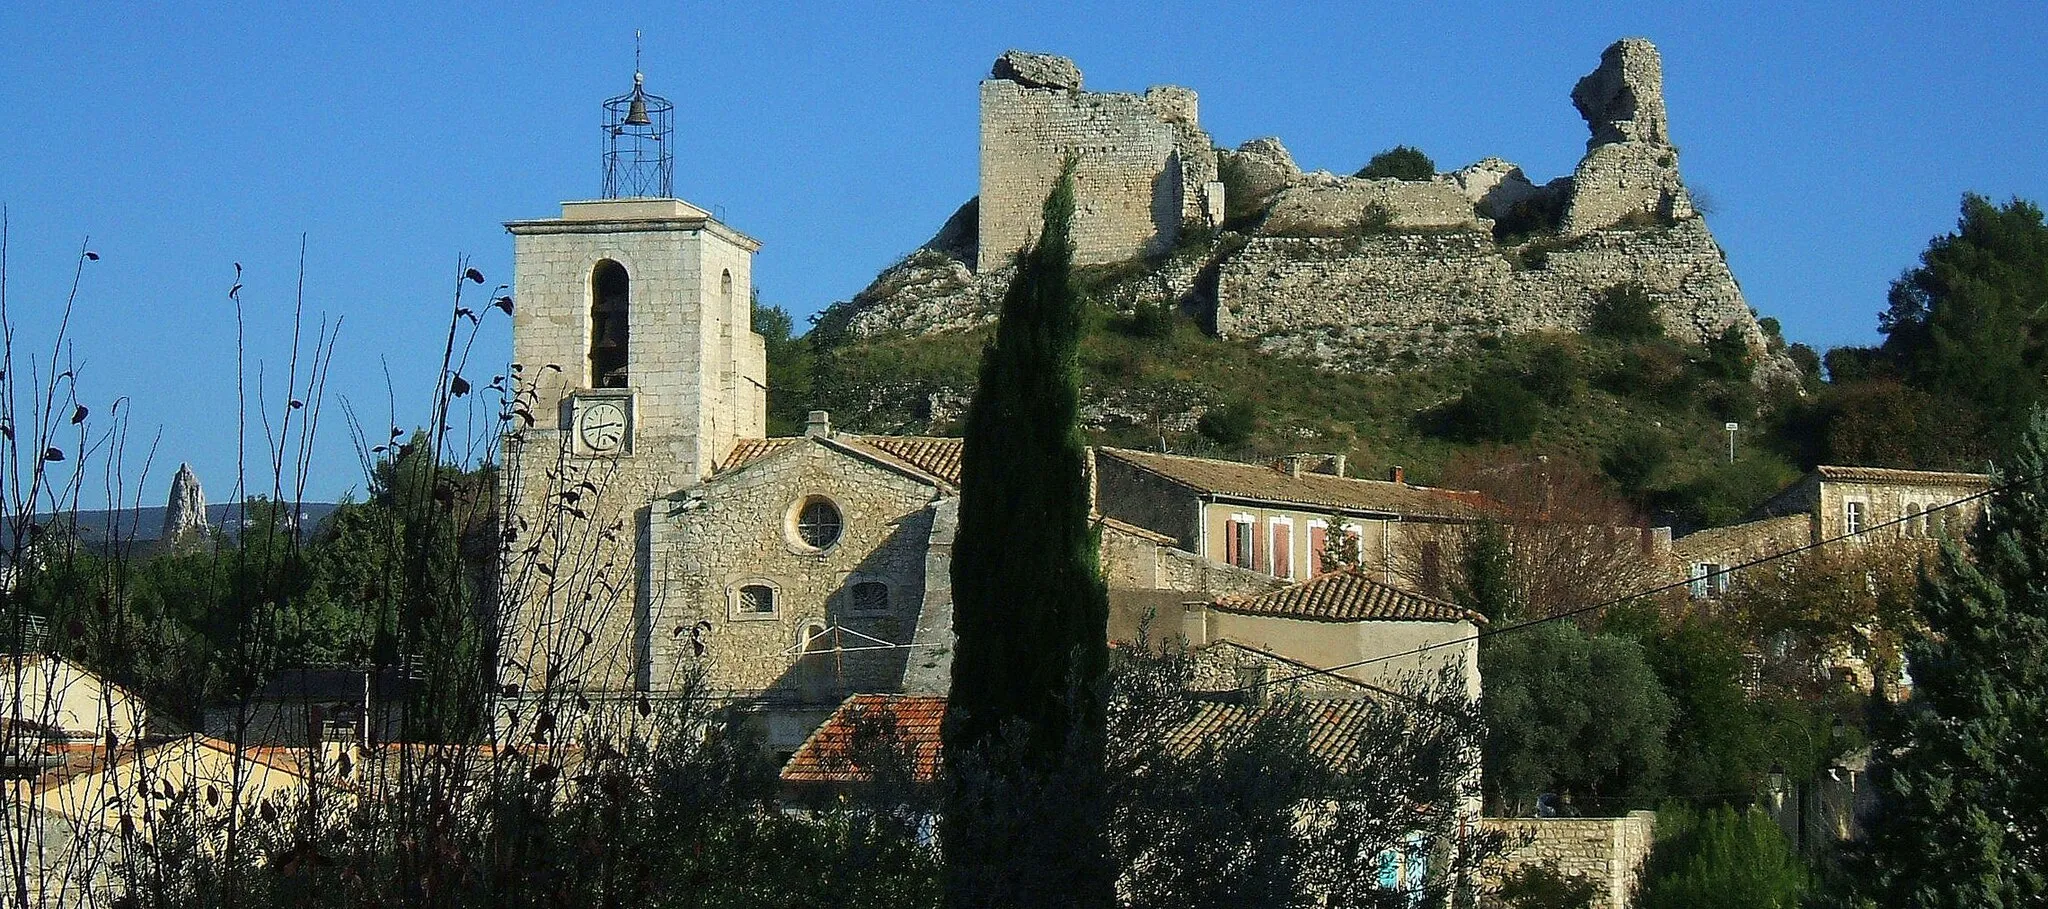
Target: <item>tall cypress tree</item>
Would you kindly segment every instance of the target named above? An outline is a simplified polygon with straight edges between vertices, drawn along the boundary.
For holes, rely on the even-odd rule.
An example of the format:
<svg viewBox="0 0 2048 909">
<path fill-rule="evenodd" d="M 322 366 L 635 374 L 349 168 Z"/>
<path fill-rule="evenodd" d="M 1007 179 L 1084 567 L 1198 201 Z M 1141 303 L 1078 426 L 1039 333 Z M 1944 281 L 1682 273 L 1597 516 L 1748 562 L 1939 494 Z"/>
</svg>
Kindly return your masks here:
<svg viewBox="0 0 2048 909">
<path fill-rule="evenodd" d="M 1083 307 L 1072 277 L 1073 176 L 1069 165 L 1044 205 L 1044 233 L 1020 258 L 993 341 L 985 350 L 966 432 L 959 521 L 952 562 L 956 649 L 943 745 L 951 780 L 943 827 L 949 906 L 1111 906 L 1115 874 L 1104 832 L 1107 803 L 1103 769 L 1107 651 L 1107 598 L 1090 521 L 1084 445 L 1079 433 L 1078 346 Z"/>
<path fill-rule="evenodd" d="M 1984 519 L 1971 534 L 1974 560 L 1952 541 L 1943 544 L 1937 568 L 1922 575 L 1918 601 L 1928 632 L 1907 651 L 1915 692 L 1875 749 L 1881 807 L 1871 846 L 1876 904 L 1909 909 L 2036 906 L 2048 899 L 2048 415 L 2037 409 L 2015 453 L 2000 465 Z"/>
</svg>

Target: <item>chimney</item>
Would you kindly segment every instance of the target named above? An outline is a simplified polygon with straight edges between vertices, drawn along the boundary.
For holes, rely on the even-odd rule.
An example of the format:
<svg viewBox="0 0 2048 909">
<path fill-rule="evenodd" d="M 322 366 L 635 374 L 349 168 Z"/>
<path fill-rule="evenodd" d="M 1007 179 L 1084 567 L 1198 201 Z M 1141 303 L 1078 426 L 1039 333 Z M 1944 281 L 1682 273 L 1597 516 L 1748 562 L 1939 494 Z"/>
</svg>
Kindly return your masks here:
<svg viewBox="0 0 2048 909">
<path fill-rule="evenodd" d="M 1387 478 L 1389 482 L 1405 484 L 1405 468 L 1399 465 L 1395 465 L 1388 468 Z"/>
<path fill-rule="evenodd" d="M 1208 642 L 1208 603 L 1203 601 L 1188 601 L 1182 603 L 1181 634 L 1187 647 L 1191 649 L 1205 646 Z"/>
<path fill-rule="evenodd" d="M 1287 456 L 1285 459 L 1287 473 L 1293 478 L 1299 479 L 1303 472 L 1302 463 L 1304 459 L 1303 455 L 1296 454 Z"/>
<path fill-rule="evenodd" d="M 1266 706 L 1270 701 L 1268 666 L 1261 664 L 1240 664 L 1235 670 L 1239 693 L 1244 704 L 1252 706 Z"/>
<path fill-rule="evenodd" d="M 815 438 L 830 438 L 832 434 L 829 412 L 822 410 L 809 411 L 804 436 Z"/>
<path fill-rule="evenodd" d="M 1347 468 L 1347 455 L 1341 452 L 1333 455 L 1331 461 L 1331 466 L 1333 474 L 1338 477 L 1342 477 L 1346 476 Z"/>
</svg>

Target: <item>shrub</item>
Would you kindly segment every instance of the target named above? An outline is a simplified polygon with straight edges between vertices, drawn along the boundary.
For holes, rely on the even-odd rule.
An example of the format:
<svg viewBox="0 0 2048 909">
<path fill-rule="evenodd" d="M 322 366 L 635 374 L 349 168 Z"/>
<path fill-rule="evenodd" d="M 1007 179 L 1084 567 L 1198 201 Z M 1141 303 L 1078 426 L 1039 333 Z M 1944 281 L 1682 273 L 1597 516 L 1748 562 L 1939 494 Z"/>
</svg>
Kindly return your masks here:
<svg viewBox="0 0 2048 909">
<path fill-rule="evenodd" d="M 1672 448 L 1669 438 L 1665 434 L 1646 427 L 1639 427 L 1627 433 L 1600 457 L 1601 469 L 1625 492 L 1634 495 L 1649 489 L 1654 478 L 1671 460 Z"/>
<path fill-rule="evenodd" d="M 1240 400 L 1210 409 L 1198 418 L 1196 428 L 1198 433 L 1218 445 L 1229 446 L 1241 445 L 1249 440 L 1256 427 L 1256 409 L 1248 402 Z"/>
<path fill-rule="evenodd" d="M 1611 287 L 1602 294 L 1593 307 L 1590 328 L 1594 334 L 1624 340 L 1642 340 L 1663 336 L 1663 326 L 1658 313 L 1658 304 L 1643 285 L 1635 282 L 1628 282 Z"/>
<path fill-rule="evenodd" d="M 1707 909 L 1713 907 L 1772 909 L 1796 907 L 1807 886 L 1808 874 L 1775 823 L 1756 808 L 1740 812 L 1725 805 L 1699 815 L 1679 804 L 1666 804 L 1659 813 L 1656 843 L 1647 861 L 1637 904 L 1645 909 Z"/>
<path fill-rule="evenodd" d="M 1496 895 L 1497 905 L 1511 909 L 1589 909 L 1598 891 L 1598 885 L 1586 875 L 1577 873 L 1567 876 L 1560 871 L 1555 860 L 1537 864 L 1526 865 L 1504 875 Z"/>
<path fill-rule="evenodd" d="M 1543 192 L 1517 201 L 1498 214 L 1493 229 L 1496 240 L 1504 244 L 1514 243 L 1541 234 L 1553 234 L 1562 226 L 1565 207 L 1565 196 L 1561 193 Z"/>
<path fill-rule="evenodd" d="M 1119 323 L 1126 334 L 1139 338 L 1155 340 L 1170 338 L 1180 320 L 1180 315 L 1170 302 L 1139 302 L 1129 316 Z"/>
<path fill-rule="evenodd" d="M 1557 407 L 1569 404 L 1576 398 L 1579 385 L 1583 376 L 1583 370 L 1576 350 L 1564 343 L 1544 343 L 1533 351 L 1523 372 L 1525 383 L 1546 405 Z"/>
<path fill-rule="evenodd" d="M 1445 433 L 1452 438 L 1468 442 L 1516 442 L 1528 439 L 1534 432 L 1542 416 L 1543 406 L 1541 399 L 1524 387 L 1518 377 L 1495 373 L 1478 377 L 1445 413 Z"/>
<path fill-rule="evenodd" d="M 1394 214 L 1392 209 L 1382 202 L 1374 201 L 1365 205 L 1359 217 L 1353 224 L 1355 235 L 1370 235 L 1387 233 L 1393 228 Z"/>
<path fill-rule="evenodd" d="M 1436 170 L 1433 160 L 1420 150 L 1411 146 L 1397 145 L 1374 156 L 1355 176 L 1370 179 L 1426 180 L 1435 176 Z"/>
<path fill-rule="evenodd" d="M 1731 324 L 1716 338 L 1707 344 L 1708 359 L 1705 365 L 1709 373 L 1718 378 L 1734 382 L 1749 382 L 1754 372 L 1754 364 L 1746 338 L 1736 325 Z"/>
</svg>

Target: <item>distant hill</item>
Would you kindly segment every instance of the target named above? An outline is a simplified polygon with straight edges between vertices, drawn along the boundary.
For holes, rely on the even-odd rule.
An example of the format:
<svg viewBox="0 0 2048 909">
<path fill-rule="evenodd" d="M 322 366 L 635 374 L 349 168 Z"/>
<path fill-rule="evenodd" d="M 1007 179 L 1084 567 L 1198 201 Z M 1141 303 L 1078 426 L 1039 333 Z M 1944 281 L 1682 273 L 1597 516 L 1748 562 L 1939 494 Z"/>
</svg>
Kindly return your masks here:
<svg viewBox="0 0 2048 909">
<path fill-rule="evenodd" d="M 91 546 L 103 547 L 116 537 L 131 547 L 149 547 L 160 541 L 166 506 L 151 506 L 125 509 L 83 510 L 62 516 L 64 520 L 74 522 L 80 536 Z M 244 525 L 240 503 L 210 504 L 206 510 L 207 524 L 232 538 L 237 536 Z M 299 524 L 309 532 L 315 530 L 340 507 L 338 503 L 308 502 L 300 505 L 297 517 Z M 51 516 L 43 515 L 38 517 L 47 521 Z"/>
</svg>

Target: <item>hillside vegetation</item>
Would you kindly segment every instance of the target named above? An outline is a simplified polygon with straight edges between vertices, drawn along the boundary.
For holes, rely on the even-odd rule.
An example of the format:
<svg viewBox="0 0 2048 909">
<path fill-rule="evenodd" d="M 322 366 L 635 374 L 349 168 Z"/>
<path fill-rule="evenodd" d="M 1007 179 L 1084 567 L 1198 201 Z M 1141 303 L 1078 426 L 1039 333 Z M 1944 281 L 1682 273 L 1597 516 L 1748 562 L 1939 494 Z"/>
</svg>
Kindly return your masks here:
<svg viewBox="0 0 2048 909">
<path fill-rule="evenodd" d="M 1739 338 L 1691 345 L 1662 336 L 1648 300 L 1624 286 L 1607 296 L 1590 331 L 1487 338 L 1473 350 L 1390 374 L 1351 373 L 1259 350 L 1252 341 L 1211 337 L 1184 315 L 1164 307 L 1115 308 L 1145 271 L 1141 263 L 1085 269 L 1088 323 L 1081 347 L 1085 429 L 1097 443 L 1250 460 L 1297 452 L 1344 452 L 1355 475 L 1376 476 L 1399 464 L 1413 483 L 1455 482 L 1487 465 L 1542 456 L 1593 470 L 1650 518 L 1691 528 L 1733 522 L 1805 469 L 1821 461 L 1935 469 L 1982 469 L 2013 417 L 2039 397 L 2038 301 L 2048 269 L 2048 234 L 2038 208 L 2019 199 L 2002 206 L 1971 195 L 1955 233 L 1938 237 L 1895 288 L 1879 326 L 1889 339 L 1879 348 L 1836 348 L 1823 357 L 1777 336 L 1776 320 L 1761 320 L 1772 344 L 1800 366 L 1800 380 L 1759 387 Z M 788 315 L 763 307 L 755 323 L 769 337 L 772 432 L 792 432 L 808 409 L 829 409 L 837 426 L 859 432 L 957 434 L 988 332 L 973 330 L 865 339 L 827 330 L 792 338 Z M 1731 464 L 1725 422 L 1740 424 Z M 1963 281 L 1959 269 L 1995 277 Z"/>
</svg>

